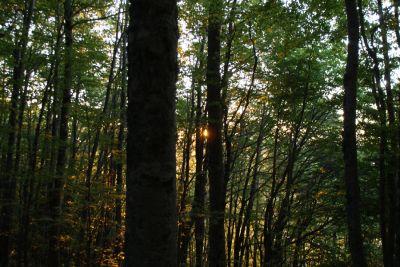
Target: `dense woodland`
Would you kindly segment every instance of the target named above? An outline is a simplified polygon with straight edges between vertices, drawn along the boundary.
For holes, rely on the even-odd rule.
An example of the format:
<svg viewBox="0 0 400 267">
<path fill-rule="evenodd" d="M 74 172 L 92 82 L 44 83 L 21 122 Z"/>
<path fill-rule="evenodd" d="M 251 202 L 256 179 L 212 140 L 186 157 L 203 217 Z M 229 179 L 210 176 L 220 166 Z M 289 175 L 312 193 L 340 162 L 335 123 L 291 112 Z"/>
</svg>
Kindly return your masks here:
<svg viewBox="0 0 400 267">
<path fill-rule="evenodd" d="M 399 0 L 391 0 L 152 0 L 0 0 L 0 266 L 188 266 L 233 267 L 377 266 L 400 267 L 400 110 L 399 53 L 400 45 Z"/>
</svg>

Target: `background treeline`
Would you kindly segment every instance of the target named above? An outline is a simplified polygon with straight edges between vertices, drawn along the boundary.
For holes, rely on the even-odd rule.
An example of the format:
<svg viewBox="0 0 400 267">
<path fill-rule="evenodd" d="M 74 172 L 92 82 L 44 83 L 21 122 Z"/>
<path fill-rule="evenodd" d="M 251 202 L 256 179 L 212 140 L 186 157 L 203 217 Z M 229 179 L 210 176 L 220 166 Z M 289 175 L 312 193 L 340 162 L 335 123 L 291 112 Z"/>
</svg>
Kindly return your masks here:
<svg viewBox="0 0 400 267">
<path fill-rule="evenodd" d="M 342 129 L 343 76 L 345 68 L 347 32 L 343 2 L 330 0 L 266 1 L 241 0 L 202 1 L 179 1 L 179 69 L 177 101 L 177 164 L 178 258 L 179 266 L 206 266 L 209 261 L 208 245 L 223 246 L 228 266 L 350 266 L 345 213 L 345 192 L 343 176 Z M 127 46 L 128 3 L 123 0 L 53 0 L 2 0 L 0 7 L 0 266 L 120 266 L 123 261 L 126 114 L 127 96 Z M 360 37 L 360 58 L 357 126 L 362 230 L 367 259 L 370 266 L 398 266 L 400 259 L 399 206 L 400 94 L 398 84 L 398 52 L 400 48 L 398 1 L 359 1 Z M 222 199 L 224 238 L 209 240 L 210 213 L 209 168 L 215 161 L 207 142 L 207 87 L 215 83 L 207 73 L 207 28 L 210 23 L 220 26 L 220 65 L 221 113 L 223 181 L 217 196 Z"/>
</svg>

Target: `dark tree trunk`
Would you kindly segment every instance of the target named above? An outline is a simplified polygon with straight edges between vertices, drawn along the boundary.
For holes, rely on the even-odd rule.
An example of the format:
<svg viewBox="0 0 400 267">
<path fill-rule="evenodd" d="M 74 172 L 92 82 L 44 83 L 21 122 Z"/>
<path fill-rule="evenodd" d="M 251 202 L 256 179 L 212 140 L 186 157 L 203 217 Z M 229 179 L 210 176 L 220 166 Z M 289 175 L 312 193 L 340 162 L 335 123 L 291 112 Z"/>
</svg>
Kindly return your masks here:
<svg viewBox="0 0 400 267">
<path fill-rule="evenodd" d="M 210 208 L 209 241 L 209 247 L 208 262 L 210 267 L 221 267 L 226 265 L 224 223 L 224 210 L 225 206 L 224 189 L 224 170 L 222 140 L 222 115 L 220 64 L 220 56 L 221 42 L 220 38 L 221 24 L 221 15 L 223 4 L 222 0 L 210 1 L 209 12 L 208 37 L 207 72 L 206 78 L 207 82 L 207 100 L 208 122 L 208 166 L 210 194 Z"/>
<path fill-rule="evenodd" d="M 355 267 L 363 267 L 367 266 L 363 248 L 363 241 L 361 233 L 360 210 L 360 193 L 357 170 L 356 124 L 355 126 L 356 114 L 356 99 L 357 85 L 358 61 L 359 23 L 357 9 L 356 0 L 346 0 L 347 27 L 348 31 L 348 49 L 346 71 L 344 77 L 344 88 L 345 92 L 344 99 L 344 121 L 343 144 L 344 161 L 345 167 L 344 172 L 346 187 L 346 206 L 349 242 L 352 261 Z"/>
<path fill-rule="evenodd" d="M 189 191 L 190 181 L 190 153 L 192 145 L 192 138 L 194 129 L 193 127 L 193 123 L 195 111 L 195 75 L 193 72 L 192 76 L 192 80 L 190 98 L 188 104 L 190 101 L 190 112 L 188 112 L 187 121 L 188 124 L 184 138 L 182 155 L 183 155 L 180 177 L 178 191 L 178 195 L 180 195 L 180 199 L 178 209 L 178 260 L 179 266 L 186 266 L 187 259 L 188 253 L 188 248 L 191 237 L 191 231 L 193 224 L 193 218 L 192 213 L 189 219 L 186 217 Z M 195 71 L 198 67 L 198 62 L 196 62 Z"/>
<path fill-rule="evenodd" d="M 394 2 L 394 10 L 395 14 L 394 20 L 395 18 L 395 23 L 394 27 L 395 31 L 396 39 L 398 47 L 400 47 L 400 37 L 399 20 L 399 9 L 400 1 L 396 0 Z"/>
<path fill-rule="evenodd" d="M 18 124 L 17 131 L 15 155 L 15 166 L 16 172 L 15 174 L 18 178 L 23 171 L 23 169 L 22 171 L 23 166 L 20 166 L 21 156 L 21 151 L 22 131 L 24 119 L 24 116 L 26 105 L 28 90 L 30 78 L 33 71 L 34 70 L 25 70 L 26 74 L 25 74 L 23 90 L 21 95 L 19 101 L 18 119 L 17 120 Z M 21 182 L 21 184 L 26 184 L 25 182 Z M 25 197 L 25 191 L 22 196 Z"/>
<path fill-rule="evenodd" d="M 194 101 L 192 100 L 192 111 L 192 115 L 189 116 L 188 121 L 190 121 L 184 142 L 183 153 L 182 167 L 181 171 L 180 188 L 178 191 L 181 196 L 180 197 L 178 212 L 178 238 L 177 242 L 178 248 L 178 260 L 179 266 L 186 266 L 186 262 L 188 254 L 188 248 L 191 236 L 190 232 L 193 224 L 192 215 L 189 220 L 186 215 L 187 211 L 187 199 L 189 191 L 190 179 L 190 175 L 189 171 L 190 165 L 190 152 L 191 148 L 192 128 L 191 123 L 192 125 L 194 106 Z M 192 94 L 192 99 L 194 98 L 193 92 Z"/>
<path fill-rule="evenodd" d="M 51 120 L 48 129 L 51 134 L 51 142 L 50 149 L 46 149 L 46 153 L 43 155 L 49 154 L 47 159 L 42 161 L 50 166 L 47 169 L 47 171 L 49 176 L 55 176 L 56 163 L 57 161 L 58 137 L 60 120 L 59 115 L 61 111 L 61 107 L 62 91 L 60 87 L 60 79 L 59 74 L 61 62 L 61 58 L 58 56 L 55 57 L 54 76 L 52 80 L 52 85 L 53 89 L 52 96 L 51 111 L 49 108 L 48 117 L 49 121 Z M 60 3 L 55 7 L 56 19 L 55 23 L 64 31 L 64 24 L 62 20 L 62 11 Z M 47 185 L 50 192 L 52 185 L 50 180 Z M 60 44 L 63 35 L 60 29 Z"/>
<path fill-rule="evenodd" d="M 48 266 L 52 266 L 56 267 L 61 265 L 60 258 L 60 247 L 58 241 L 59 236 L 63 194 L 65 179 L 66 156 L 67 152 L 68 130 L 69 111 L 71 100 L 72 76 L 72 45 L 73 41 L 72 30 L 72 20 L 73 16 L 72 7 L 72 0 L 65 0 L 64 5 L 64 19 L 65 47 L 64 83 L 62 97 L 59 134 L 59 144 L 57 154 L 56 170 L 53 182 L 51 184 L 49 195 L 49 210 L 52 221 L 49 230 L 49 241 L 48 262 Z"/>
<path fill-rule="evenodd" d="M 203 154 L 204 144 L 200 133 L 201 129 L 197 128 L 196 131 L 196 170 L 195 193 L 193 207 L 195 230 L 195 237 L 196 259 L 196 267 L 203 267 L 204 238 L 205 228 L 204 220 L 205 209 L 204 211 L 205 203 L 205 193 L 206 179 L 203 168 Z M 196 114 L 196 118 L 197 116 L 200 114 Z"/>
<path fill-rule="evenodd" d="M 267 267 L 271 267 L 271 264 L 273 256 L 273 234 L 272 229 L 274 208 L 274 204 L 279 188 L 277 184 L 276 178 L 277 174 L 277 159 L 278 147 L 279 127 L 277 127 L 274 134 L 273 162 L 271 178 L 272 180 L 272 184 L 268 201 L 266 207 L 264 215 L 264 227 L 263 231 L 264 239 L 263 245 L 264 247 L 263 264 L 265 264 L 261 266 Z"/>
<path fill-rule="evenodd" d="M 70 160 L 69 169 L 73 171 L 75 166 L 77 154 L 78 152 L 78 114 L 76 113 L 73 117 L 72 121 L 71 138 L 71 155 Z M 76 90 L 75 89 L 74 104 L 73 104 L 77 109 L 79 106 L 79 101 L 80 87 L 80 83 L 79 81 Z"/>
<path fill-rule="evenodd" d="M 27 70 L 25 77 L 25 83 L 23 92 L 20 98 L 19 110 L 18 119 L 18 128 L 16 144 L 16 149 L 15 166 L 16 170 L 15 174 L 19 178 L 24 171 L 23 166 L 20 166 L 21 156 L 21 146 L 23 125 L 25 109 L 29 83 L 32 70 Z M 26 256 L 26 249 L 24 249 L 25 243 L 29 243 L 28 237 L 25 233 L 24 225 L 23 220 L 24 222 L 25 212 L 24 208 L 28 202 L 28 196 L 30 193 L 28 180 L 24 181 L 21 181 L 19 186 L 22 190 L 21 203 L 22 207 L 19 224 L 18 235 L 17 253 L 18 255 L 18 266 L 21 266 L 24 255 Z M 25 261 L 26 263 L 26 257 Z"/>
<path fill-rule="evenodd" d="M 121 79 L 120 104 L 119 116 L 120 122 L 118 133 L 118 139 L 117 148 L 119 156 L 116 163 L 116 190 L 117 196 L 115 204 L 115 218 L 117 225 L 117 233 L 119 233 L 122 225 L 122 204 L 123 182 L 123 164 L 122 157 L 125 138 L 126 114 L 126 99 L 127 65 L 127 51 L 126 47 L 128 38 L 127 39 L 127 34 L 123 33 L 122 39 L 121 58 L 121 69 L 122 75 Z M 124 32 L 127 28 L 128 21 L 128 17 L 127 15 L 123 26 Z"/>
<path fill-rule="evenodd" d="M 195 126 L 195 152 L 196 170 L 196 174 L 194 198 L 192 207 L 192 211 L 195 229 L 194 230 L 195 235 L 196 267 L 203 267 L 204 236 L 205 228 L 204 220 L 205 209 L 204 211 L 205 203 L 205 196 L 206 178 L 203 167 L 204 147 L 204 138 L 202 132 L 203 123 L 202 122 L 203 118 L 202 105 L 202 91 L 199 83 L 196 87 L 196 103 Z M 204 49 L 204 39 L 201 44 L 200 55 L 200 65 L 199 70 L 203 71 L 203 60 L 202 60 Z"/>
<path fill-rule="evenodd" d="M 128 116 L 127 161 L 126 225 L 125 244 L 126 266 L 157 266 L 161 263 L 165 266 L 177 266 L 176 184 L 175 141 L 176 141 L 175 102 L 177 71 L 177 41 L 178 37 L 177 18 L 177 0 L 131 0 L 128 52 Z"/>
</svg>

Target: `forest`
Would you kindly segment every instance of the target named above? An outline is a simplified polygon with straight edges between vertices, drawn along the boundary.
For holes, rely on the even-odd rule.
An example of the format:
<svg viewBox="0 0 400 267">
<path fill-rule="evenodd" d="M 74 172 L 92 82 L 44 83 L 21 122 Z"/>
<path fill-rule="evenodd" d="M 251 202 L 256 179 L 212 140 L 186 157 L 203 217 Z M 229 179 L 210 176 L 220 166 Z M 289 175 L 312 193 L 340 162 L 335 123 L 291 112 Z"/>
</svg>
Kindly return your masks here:
<svg viewBox="0 0 400 267">
<path fill-rule="evenodd" d="M 0 267 L 26 266 L 227 267 L 311 267 L 317 266 L 400 267 L 400 41 L 399 0 L 43 0 L 0 0 Z"/>
</svg>

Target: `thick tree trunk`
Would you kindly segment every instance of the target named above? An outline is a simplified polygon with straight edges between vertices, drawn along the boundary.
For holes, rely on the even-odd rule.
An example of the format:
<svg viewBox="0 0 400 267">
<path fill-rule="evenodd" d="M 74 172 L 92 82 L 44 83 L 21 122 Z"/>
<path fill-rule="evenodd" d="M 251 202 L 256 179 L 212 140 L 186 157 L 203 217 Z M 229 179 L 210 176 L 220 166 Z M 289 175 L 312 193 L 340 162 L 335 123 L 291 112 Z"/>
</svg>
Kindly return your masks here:
<svg viewBox="0 0 400 267">
<path fill-rule="evenodd" d="M 220 38 L 221 24 L 221 15 L 223 4 L 222 0 L 210 1 L 209 12 L 208 38 L 207 73 L 206 79 L 207 81 L 207 100 L 208 122 L 208 155 L 209 159 L 208 164 L 210 202 L 209 248 L 208 261 L 210 267 L 221 267 L 226 265 L 225 246 L 224 221 L 225 198 L 224 197 L 224 170 L 222 140 L 222 114 L 221 91 L 220 62 L 220 56 L 221 42 Z"/>
<path fill-rule="evenodd" d="M 128 118 L 127 161 L 126 226 L 125 243 L 126 265 L 138 267 L 145 266 L 177 266 L 176 184 L 175 141 L 176 141 L 175 102 L 177 71 L 177 41 L 178 37 L 177 16 L 177 0 L 131 0 L 128 52 Z"/>
<path fill-rule="evenodd" d="M 346 70 L 344 77 L 344 88 L 345 92 L 344 99 L 344 121 L 343 144 L 344 162 L 345 166 L 344 175 L 346 186 L 346 206 L 349 242 L 352 261 L 355 267 L 363 267 L 367 266 L 363 248 L 363 241 L 361 233 L 360 210 L 360 193 L 357 170 L 356 124 L 355 126 L 356 114 L 356 98 L 357 86 L 358 60 L 359 24 L 356 1 L 354 0 L 346 0 L 347 27 L 348 31 L 348 50 Z"/>
</svg>

